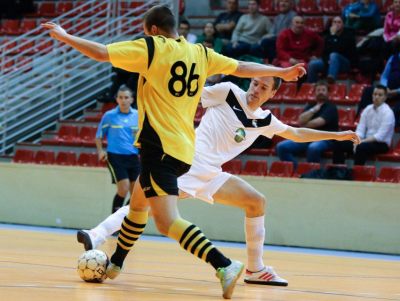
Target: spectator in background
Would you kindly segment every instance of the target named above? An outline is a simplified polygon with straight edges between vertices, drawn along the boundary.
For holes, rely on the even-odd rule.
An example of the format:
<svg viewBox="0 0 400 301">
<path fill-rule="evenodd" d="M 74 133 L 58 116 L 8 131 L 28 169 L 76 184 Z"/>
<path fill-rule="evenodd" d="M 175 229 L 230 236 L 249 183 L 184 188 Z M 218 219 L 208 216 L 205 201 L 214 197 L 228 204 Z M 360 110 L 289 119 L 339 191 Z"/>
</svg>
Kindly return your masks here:
<svg viewBox="0 0 400 301">
<path fill-rule="evenodd" d="M 321 81 L 316 84 L 315 89 L 316 103 L 311 103 L 306 106 L 303 113 L 299 117 L 299 126 L 302 127 L 326 131 L 338 131 L 338 113 L 336 105 L 335 105 L 329 101 L 329 88 L 326 82 Z M 300 143 L 289 140 L 285 140 L 277 144 L 276 149 L 278 156 L 281 161 L 289 161 L 293 162 L 295 168 L 297 168 L 297 161 L 294 156 L 306 152 L 307 158 L 307 162 L 314 162 L 319 163 L 324 152 L 333 148 L 333 140 L 326 140 L 315 142 Z"/>
<path fill-rule="evenodd" d="M 203 31 L 203 33 L 197 37 L 196 43 L 201 43 L 208 47 L 212 48 L 215 52 L 221 53 L 223 45 L 222 41 L 218 36 L 215 29 L 214 25 L 210 22 L 209 22 L 205 24 Z M 204 44 L 205 40 L 206 42 L 207 45 Z M 212 47 L 209 46 L 212 44 Z"/>
<path fill-rule="evenodd" d="M 400 0 L 394 0 L 392 5 L 390 11 L 388 11 L 385 17 L 384 26 L 384 31 L 383 38 L 386 44 L 384 48 L 386 48 L 392 55 L 396 51 L 396 47 L 400 44 Z"/>
<path fill-rule="evenodd" d="M 224 44 L 228 44 L 232 38 L 232 34 L 240 17 L 243 15 L 238 9 L 238 0 L 226 0 L 226 12 L 220 13 L 217 17 L 214 23 L 217 32 L 219 36 L 222 40 Z"/>
<path fill-rule="evenodd" d="M 400 127 L 400 54 L 397 48 L 397 53 L 391 56 L 387 62 L 385 66 L 384 70 L 381 75 L 380 81 L 380 85 L 387 87 L 387 102 L 390 102 L 394 107 L 394 111 L 396 123 L 396 127 Z M 372 100 L 372 96 L 374 88 L 372 87 L 366 87 L 363 91 L 361 99 L 358 105 L 357 116 L 361 113 L 363 109 L 373 102 Z"/>
<path fill-rule="evenodd" d="M 337 16 L 332 20 L 332 24 L 324 38 L 324 49 L 322 58 L 311 60 L 308 67 L 308 74 L 307 81 L 312 83 L 318 81 L 318 73 L 324 73 L 328 66 L 327 79 L 328 83 L 334 82 L 340 72 L 349 72 L 352 64 L 356 63 L 356 50 L 355 35 L 353 30 L 344 27 L 343 19 L 339 16 Z"/>
<path fill-rule="evenodd" d="M 323 39 L 316 33 L 304 28 L 304 19 L 300 16 L 295 16 L 292 20 L 290 28 L 285 30 L 280 33 L 277 39 L 276 49 L 277 51 L 277 58 L 273 64 L 284 67 L 288 67 L 300 63 L 307 63 L 312 59 L 316 59 L 321 57 L 323 50 Z"/>
<path fill-rule="evenodd" d="M 349 4 L 344 8 L 343 13 L 343 18 L 344 16 L 346 26 L 361 31 L 368 32 L 375 29 L 379 27 L 381 23 L 379 7 L 377 5 L 373 0 L 359 0 L 359 1 Z"/>
<path fill-rule="evenodd" d="M 180 36 L 182 36 L 190 43 L 196 43 L 197 37 L 196 35 L 190 32 L 191 28 L 189 21 L 185 20 L 181 20 L 179 24 L 178 32 Z"/>
<path fill-rule="evenodd" d="M 138 154 L 140 152 L 133 145 L 138 127 L 138 112 L 130 107 L 134 100 L 131 89 L 123 85 L 119 89 L 116 99 L 118 106 L 104 114 L 98 126 L 95 140 L 99 159 L 101 161 L 106 162 L 112 177 L 112 183 L 117 185 L 117 192 L 113 198 L 112 212 L 114 212 L 124 205 L 124 201 L 128 193 L 132 193 L 135 182 L 139 174 L 140 170 Z M 102 141 L 104 137 L 107 137 L 107 152 L 103 150 Z"/>
<path fill-rule="evenodd" d="M 356 132 L 361 139 L 361 143 L 358 145 L 353 145 L 352 143 L 342 142 L 334 142 L 333 163 L 338 164 L 343 164 L 345 161 L 345 153 L 354 153 L 354 165 L 364 165 L 369 157 L 378 154 L 387 152 L 389 150 L 394 132 L 394 127 L 395 121 L 393 112 L 389 106 L 385 103 L 387 96 L 387 91 L 385 86 L 379 85 L 374 88 L 373 95 L 373 104 L 368 105 L 362 113 L 359 124 L 357 126 Z"/>
<path fill-rule="evenodd" d="M 242 15 L 239 20 L 237 26 L 236 26 L 232 35 L 231 43 L 230 43 L 224 47 L 223 52 L 227 56 L 236 58 L 242 55 L 249 54 L 253 53 L 258 46 L 262 38 L 267 36 L 272 25 L 268 18 L 259 12 L 259 0 L 248 0 L 248 14 Z"/>
<path fill-rule="evenodd" d="M 271 29 L 266 37 L 262 39 L 259 43 L 259 47 L 252 54 L 263 58 L 267 58 L 271 63 L 276 56 L 276 43 L 277 37 L 283 30 L 288 29 L 291 25 L 292 19 L 296 16 L 296 12 L 293 9 L 293 0 L 279 0 L 277 5 L 279 13 L 274 19 L 272 25 Z"/>
</svg>

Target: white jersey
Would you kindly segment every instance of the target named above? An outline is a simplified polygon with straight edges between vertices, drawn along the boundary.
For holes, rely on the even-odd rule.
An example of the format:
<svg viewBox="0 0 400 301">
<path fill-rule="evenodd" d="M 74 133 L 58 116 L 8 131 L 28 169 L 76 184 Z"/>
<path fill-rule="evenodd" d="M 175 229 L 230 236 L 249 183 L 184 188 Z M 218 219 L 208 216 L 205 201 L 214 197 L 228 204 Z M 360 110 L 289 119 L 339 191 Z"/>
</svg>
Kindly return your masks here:
<svg viewBox="0 0 400 301">
<path fill-rule="evenodd" d="M 252 112 L 247 105 L 246 92 L 241 89 L 237 86 L 228 82 L 227 82 L 204 88 L 202 93 L 201 100 L 203 107 L 207 109 L 196 131 L 195 150 L 195 154 L 192 166 L 186 174 L 178 178 L 178 187 L 183 191 L 193 196 L 209 202 L 213 202 L 212 195 L 223 185 L 230 175 L 222 172 L 222 164 L 229 161 L 237 156 L 245 150 L 261 135 L 271 138 L 276 134 L 280 133 L 286 130 L 287 126 L 277 119 L 270 111 L 259 108 Z"/>
</svg>

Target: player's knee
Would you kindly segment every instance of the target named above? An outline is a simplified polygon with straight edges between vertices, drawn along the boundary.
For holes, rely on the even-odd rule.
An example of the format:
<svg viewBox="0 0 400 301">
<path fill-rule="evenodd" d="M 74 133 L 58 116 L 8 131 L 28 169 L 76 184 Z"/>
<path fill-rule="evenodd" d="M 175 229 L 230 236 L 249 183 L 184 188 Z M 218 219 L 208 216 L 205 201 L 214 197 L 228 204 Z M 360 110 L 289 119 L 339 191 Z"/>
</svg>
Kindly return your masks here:
<svg viewBox="0 0 400 301">
<path fill-rule="evenodd" d="M 259 215 L 264 213 L 266 203 L 266 199 L 263 195 L 259 194 L 252 196 L 247 203 L 247 207 L 248 213 L 255 214 Z"/>
<path fill-rule="evenodd" d="M 159 232 L 163 235 L 168 236 L 168 234 L 171 223 L 166 221 L 166 220 L 161 217 L 157 216 L 159 215 L 154 215 L 154 212 L 153 214 L 153 218 L 156 226 Z"/>
</svg>

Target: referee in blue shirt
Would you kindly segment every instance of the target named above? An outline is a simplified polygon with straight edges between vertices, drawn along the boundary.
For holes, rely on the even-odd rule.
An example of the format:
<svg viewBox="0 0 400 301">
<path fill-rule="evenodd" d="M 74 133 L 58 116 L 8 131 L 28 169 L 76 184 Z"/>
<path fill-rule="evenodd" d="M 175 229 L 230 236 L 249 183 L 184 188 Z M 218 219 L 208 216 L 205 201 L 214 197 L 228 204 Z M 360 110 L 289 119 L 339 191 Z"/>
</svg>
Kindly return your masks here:
<svg viewBox="0 0 400 301">
<path fill-rule="evenodd" d="M 107 162 L 108 167 L 111 173 L 112 179 L 112 183 L 117 184 L 117 192 L 113 201 L 112 212 L 114 212 L 123 206 L 126 197 L 128 193 L 133 191 L 134 184 L 140 172 L 140 168 L 138 154 L 139 152 L 137 148 L 133 146 L 138 128 L 138 111 L 130 107 L 133 102 L 133 95 L 131 90 L 123 84 L 118 91 L 116 100 L 118 104 L 116 108 L 108 111 L 104 114 L 98 127 L 95 140 L 99 158 L 99 160 Z M 107 136 L 107 152 L 102 148 L 102 139 Z"/>
</svg>

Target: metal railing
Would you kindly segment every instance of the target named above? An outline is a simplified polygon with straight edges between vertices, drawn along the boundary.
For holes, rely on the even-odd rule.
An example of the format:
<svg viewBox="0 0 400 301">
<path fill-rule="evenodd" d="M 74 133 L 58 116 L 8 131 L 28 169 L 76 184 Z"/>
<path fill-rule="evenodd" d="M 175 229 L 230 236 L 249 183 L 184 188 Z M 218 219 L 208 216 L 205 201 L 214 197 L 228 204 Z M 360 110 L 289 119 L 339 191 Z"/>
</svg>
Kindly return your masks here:
<svg viewBox="0 0 400 301">
<path fill-rule="evenodd" d="M 74 116 L 96 102 L 95 97 L 111 84 L 111 64 L 99 63 L 89 59 L 69 47 L 50 38 L 47 32 L 38 27 L 31 31 L 2 43 L 0 49 L 0 155 L 10 151 L 15 143 L 27 140 L 50 128 L 55 126 L 58 120 Z M 101 1 L 90 0 L 85 2 L 68 12 L 53 19 L 52 22 L 61 24 L 69 33 L 105 44 L 123 40 L 130 40 L 142 34 L 142 17 L 145 11 L 156 4 L 165 3 L 176 5 L 177 0 L 151 1 L 117 1 L 113 0 Z"/>
</svg>

